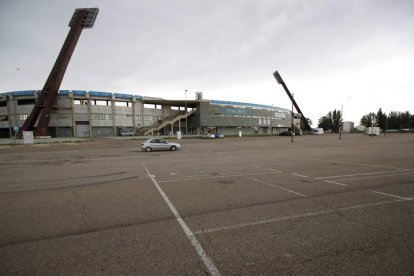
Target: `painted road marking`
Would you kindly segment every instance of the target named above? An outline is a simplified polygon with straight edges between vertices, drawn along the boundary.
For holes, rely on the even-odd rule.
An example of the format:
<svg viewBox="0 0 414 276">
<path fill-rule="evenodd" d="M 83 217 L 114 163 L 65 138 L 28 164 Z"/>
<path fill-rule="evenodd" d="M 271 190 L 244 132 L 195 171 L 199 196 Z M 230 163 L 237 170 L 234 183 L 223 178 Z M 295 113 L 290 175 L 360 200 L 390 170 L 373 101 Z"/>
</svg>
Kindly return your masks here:
<svg viewBox="0 0 414 276">
<path fill-rule="evenodd" d="M 375 172 L 365 173 L 353 174 L 339 175 L 333 176 L 317 177 L 313 179 L 326 179 L 339 178 L 343 178 L 355 176 L 371 175 L 375 174 L 376 175 L 380 174 L 393 173 L 400 172 L 409 171 L 409 169 L 400 169 L 402 170 L 386 171 Z"/>
<path fill-rule="evenodd" d="M 262 172 L 240 173 L 234 174 L 227 174 L 203 176 L 193 176 L 185 178 L 178 178 L 162 180 L 157 181 L 160 183 L 164 183 L 182 181 L 196 180 L 205 179 L 217 178 L 230 177 L 247 176 L 252 175 L 256 175 L 275 174 L 280 172 L 270 171 L 264 171 Z"/>
<path fill-rule="evenodd" d="M 180 215 L 168 197 L 164 192 L 157 182 L 154 177 L 145 166 L 143 162 L 141 162 L 142 167 L 144 168 L 148 175 L 168 206 L 171 211 L 174 215 L 177 221 L 192 244 L 197 253 L 205 265 L 211 275 L 220 275 L 219 271 L 205 251 L 204 249 L 191 230 L 181 217 Z"/>
<path fill-rule="evenodd" d="M 298 195 L 302 197 L 306 197 L 307 196 L 298 192 L 293 191 L 282 187 L 278 185 L 269 183 L 253 178 L 248 178 L 250 179 L 263 184 L 273 187 L 278 188 L 291 193 Z"/>
<path fill-rule="evenodd" d="M 292 175 L 305 178 L 310 178 L 307 176 L 295 173 L 292 173 Z"/>
<path fill-rule="evenodd" d="M 347 186 L 347 185 L 342 183 L 331 181 L 329 181 L 325 180 L 325 182 L 338 185 L 343 186 Z"/>
<path fill-rule="evenodd" d="M 403 200 L 411 200 L 414 198 L 408 198 L 402 197 L 395 195 L 390 194 L 376 191 L 372 191 L 375 193 L 388 196 L 397 198 Z"/>
<path fill-rule="evenodd" d="M 373 178 L 386 177 L 391 177 L 405 175 L 413 174 L 414 172 L 407 172 L 405 173 L 394 174 L 384 175 L 377 175 L 361 177 L 353 178 L 349 178 L 339 179 L 342 181 L 356 180 L 367 179 Z"/>
<path fill-rule="evenodd" d="M 401 202 L 406 201 L 412 199 L 400 199 L 385 201 L 375 203 L 358 205 L 353 205 L 353 206 L 324 210 L 320 211 L 301 214 L 270 219 L 247 223 L 243 223 L 232 225 L 203 230 L 193 232 L 197 235 L 228 230 L 242 228 L 252 226 L 267 224 L 276 222 L 296 219 L 317 216 L 328 214 L 335 213 L 339 211 L 346 211 L 355 209 L 359 209 L 372 207 L 379 206 Z"/>
<path fill-rule="evenodd" d="M 366 166 L 384 168 L 394 169 L 403 170 L 408 170 L 410 169 L 394 167 L 379 165 L 372 164 L 358 163 L 344 162 L 331 160 L 321 159 L 311 158 L 301 157 L 297 157 L 295 158 L 303 159 L 319 161 L 334 163 L 347 164 L 353 165 Z"/>
</svg>

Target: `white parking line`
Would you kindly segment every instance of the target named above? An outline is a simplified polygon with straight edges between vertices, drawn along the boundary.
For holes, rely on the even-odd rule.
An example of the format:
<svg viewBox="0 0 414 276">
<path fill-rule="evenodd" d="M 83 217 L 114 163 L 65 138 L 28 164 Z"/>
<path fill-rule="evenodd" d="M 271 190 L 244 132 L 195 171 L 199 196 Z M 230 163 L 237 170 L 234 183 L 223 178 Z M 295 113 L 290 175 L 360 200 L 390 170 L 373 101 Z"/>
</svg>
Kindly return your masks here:
<svg viewBox="0 0 414 276">
<path fill-rule="evenodd" d="M 327 162 L 332 163 L 348 164 L 353 165 L 366 166 L 382 168 L 394 169 L 403 170 L 409 170 L 405 168 L 403 168 L 393 167 L 380 165 L 370 164 L 360 163 L 344 162 L 332 160 L 322 159 L 311 158 L 303 157 L 295 157 L 299 159 L 304 159 L 311 160 Z"/>
<path fill-rule="evenodd" d="M 306 197 L 307 196 L 298 192 L 293 191 L 282 187 L 281 186 L 269 183 L 253 178 L 248 178 L 250 179 L 257 182 L 273 187 L 281 189 L 288 192 L 293 193 L 302 197 Z"/>
<path fill-rule="evenodd" d="M 381 174 L 392 173 L 408 171 L 411 169 L 400 169 L 402 170 L 384 171 L 375 172 L 363 173 L 355 174 L 337 175 L 333 176 L 317 177 L 313 178 L 316 179 L 324 179 L 341 178 L 345 178 L 355 176 L 371 175 L 375 174 L 376 175 Z"/>
<path fill-rule="evenodd" d="M 405 173 L 394 174 L 382 175 L 376 175 L 361 177 L 352 178 L 348 178 L 340 179 L 341 181 L 358 180 L 365 179 L 385 177 L 389 177 L 400 176 L 405 175 L 414 174 L 414 172 L 407 172 Z"/>
<path fill-rule="evenodd" d="M 329 181 L 325 180 L 325 182 L 338 185 L 343 186 L 347 186 L 347 185 L 342 183 L 331 181 Z"/>
<path fill-rule="evenodd" d="M 403 200 L 411 200 L 414 198 L 408 198 L 402 197 L 395 195 L 385 193 L 376 191 L 372 191 L 375 193 L 384 195 L 396 198 Z"/>
<path fill-rule="evenodd" d="M 164 183 L 182 181 L 196 180 L 205 179 L 217 178 L 230 177 L 235 177 L 242 176 L 257 175 L 276 174 L 280 172 L 274 171 L 264 171 L 262 172 L 240 173 L 234 174 L 226 174 L 210 176 L 196 176 L 184 178 L 179 178 L 163 180 L 159 180 L 158 182 L 160 183 Z"/>
<path fill-rule="evenodd" d="M 168 197 L 161 188 L 157 182 L 154 177 L 145 166 L 143 162 L 141 162 L 142 167 L 144 168 L 148 175 L 168 206 L 171 211 L 174 215 L 177 221 L 192 244 L 197 253 L 205 265 L 211 275 L 220 275 L 219 271 L 205 251 L 204 249 L 191 230 L 181 217 L 180 215 Z"/>
<path fill-rule="evenodd" d="M 232 225 L 203 230 L 198 231 L 194 231 L 194 235 L 205 234 L 215 232 L 228 230 L 241 228 L 271 223 L 302 218 L 317 216 L 333 213 L 340 211 L 345 211 L 349 210 L 366 208 L 371 207 L 378 206 L 395 203 L 400 202 L 406 201 L 409 199 L 397 199 L 395 200 L 383 201 L 375 203 L 358 205 L 355 205 L 347 207 L 331 209 L 321 211 L 295 215 L 276 218 L 247 223 L 243 223 Z"/>
<path fill-rule="evenodd" d="M 307 176 L 295 173 L 292 173 L 292 175 L 305 178 L 310 178 Z"/>
</svg>

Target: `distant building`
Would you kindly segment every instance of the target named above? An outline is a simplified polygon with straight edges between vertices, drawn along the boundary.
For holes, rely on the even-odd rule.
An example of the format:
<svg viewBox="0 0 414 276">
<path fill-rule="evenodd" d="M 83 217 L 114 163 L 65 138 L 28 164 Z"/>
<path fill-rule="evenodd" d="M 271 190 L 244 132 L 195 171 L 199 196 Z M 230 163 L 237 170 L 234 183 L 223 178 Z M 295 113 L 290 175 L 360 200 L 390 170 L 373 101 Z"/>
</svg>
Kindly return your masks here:
<svg viewBox="0 0 414 276">
<path fill-rule="evenodd" d="M 345 133 L 349 133 L 353 132 L 354 128 L 354 123 L 349 121 L 345 121 L 347 122 L 343 122 L 343 132 Z"/>
<path fill-rule="evenodd" d="M 356 130 L 362 132 L 364 132 L 366 130 L 366 126 L 362 125 L 359 125 L 355 127 Z"/>
<path fill-rule="evenodd" d="M 127 94 L 95 91 L 71 90 L 60 90 L 52 111 L 48 131 L 48 136 L 55 137 L 95 137 L 129 135 L 154 135 L 173 134 L 180 130 L 184 134 L 221 133 L 225 135 L 236 135 L 241 131 L 245 134 L 277 134 L 291 128 L 291 111 L 283 108 L 259 104 L 210 100 L 204 100 L 201 94 L 194 100 L 171 100 Z M 20 128 L 31 112 L 41 92 L 34 90 L 0 93 L 0 138 L 13 137 L 16 128 Z"/>
</svg>

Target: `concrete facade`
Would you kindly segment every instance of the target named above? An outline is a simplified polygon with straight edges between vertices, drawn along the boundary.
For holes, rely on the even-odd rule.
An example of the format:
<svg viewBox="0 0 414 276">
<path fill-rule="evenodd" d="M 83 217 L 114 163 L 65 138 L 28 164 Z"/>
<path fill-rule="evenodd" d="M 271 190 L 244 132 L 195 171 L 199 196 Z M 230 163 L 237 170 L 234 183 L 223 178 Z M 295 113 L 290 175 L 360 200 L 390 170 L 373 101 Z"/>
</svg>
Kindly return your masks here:
<svg viewBox="0 0 414 276">
<path fill-rule="evenodd" d="M 189 134 L 202 134 L 208 132 L 218 132 L 229 135 L 236 135 L 240 130 L 245 134 L 276 134 L 290 127 L 291 123 L 291 112 L 286 109 L 271 106 L 236 102 L 208 100 L 170 100 L 126 94 L 94 91 L 68 90 L 60 90 L 51 115 L 49 126 L 48 135 L 52 137 L 94 137 L 117 136 L 126 131 L 132 132 L 139 135 L 140 130 L 150 128 L 178 115 L 186 114 L 185 120 L 181 119 L 158 130 L 155 134 L 174 133 L 179 130 Z M 31 112 L 41 91 L 30 90 L 10 92 L 0 94 L 0 138 L 14 137 L 14 127 L 21 127 Z M 192 110 L 191 117 L 187 115 Z"/>
</svg>

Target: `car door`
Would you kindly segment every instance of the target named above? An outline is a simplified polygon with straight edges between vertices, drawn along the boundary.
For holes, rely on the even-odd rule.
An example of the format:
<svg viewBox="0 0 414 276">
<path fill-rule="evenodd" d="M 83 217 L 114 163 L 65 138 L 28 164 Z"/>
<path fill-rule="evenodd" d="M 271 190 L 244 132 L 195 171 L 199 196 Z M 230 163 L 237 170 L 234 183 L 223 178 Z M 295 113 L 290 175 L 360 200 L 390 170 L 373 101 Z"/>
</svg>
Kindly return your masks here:
<svg viewBox="0 0 414 276">
<path fill-rule="evenodd" d="M 158 150 L 162 149 L 160 147 L 159 139 L 153 139 L 150 141 L 150 145 L 153 150 Z"/>
<path fill-rule="evenodd" d="M 169 146 L 170 146 L 168 142 L 167 141 L 163 139 L 159 139 L 159 145 L 160 149 L 165 150 L 169 150 Z"/>
</svg>

